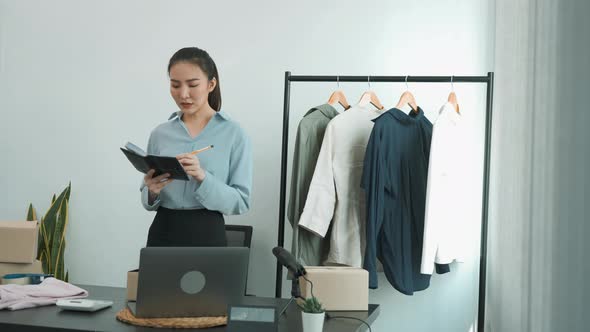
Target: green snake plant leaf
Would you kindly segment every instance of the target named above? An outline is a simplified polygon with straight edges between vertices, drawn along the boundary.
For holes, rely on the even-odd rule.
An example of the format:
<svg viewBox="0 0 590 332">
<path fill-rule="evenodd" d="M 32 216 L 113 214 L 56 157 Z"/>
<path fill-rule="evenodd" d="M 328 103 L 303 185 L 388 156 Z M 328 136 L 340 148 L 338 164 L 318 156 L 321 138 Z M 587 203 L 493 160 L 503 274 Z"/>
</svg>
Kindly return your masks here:
<svg viewBox="0 0 590 332">
<path fill-rule="evenodd" d="M 28 208 L 26 221 L 35 221 L 42 222 L 37 219 L 37 214 L 35 209 L 31 202 Z M 40 228 L 40 230 L 38 236 L 38 248 L 37 257 L 39 258 L 41 254 L 41 251 L 44 245 L 44 240 L 43 235 Z"/>
<path fill-rule="evenodd" d="M 43 250 L 42 250 L 40 254 L 38 259 L 40 260 L 42 264 L 42 268 L 44 273 L 49 273 L 49 268 L 47 264 L 47 259 L 45 258 L 47 254 L 47 251 Z"/>
<path fill-rule="evenodd" d="M 59 208 L 62 202 L 65 197 L 65 191 L 55 200 L 51 204 L 44 217 L 44 222 L 46 231 L 49 236 L 48 239 L 51 240 L 50 234 L 53 234 Z"/>
<path fill-rule="evenodd" d="M 31 202 L 28 208 L 27 215 L 27 221 L 36 221 L 37 219 L 36 211 L 33 206 Z"/>
<path fill-rule="evenodd" d="M 67 226 L 68 220 L 68 199 L 64 198 L 60 206 L 58 215 L 55 226 L 53 237 L 52 245 L 50 249 L 51 257 L 50 261 L 53 265 L 53 270 L 56 278 L 61 280 L 65 280 L 64 264 L 65 238 L 65 231 Z"/>
<path fill-rule="evenodd" d="M 55 239 L 53 236 L 55 233 L 56 224 L 58 223 L 59 210 L 64 200 L 67 199 L 69 200 L 70 186 L 68 186 L 62 192 L 52 203 L 45 215 L 42 225 L 44 229 L 45 242 L 44 245 L 48 251 L 53 247 L 53 243 Z M 53 257 L 49 256 L 50 261 L 48 262 L 51 267 L 53 265 L 51 260 Z"/>
<path fill-rule="evenodd" d="M 62 271 L 60 276 L 64 277 L 60 279 L 67 282 L 66 276 L 67 272 L 65 269 L 65 257 L 64 255 L 66 246 L 66 242 L 65 237 L 62 243 L 61 257 L 60 261 L 59 270 Z"/>
<path fill-rule="evenodd" d="M 48 246 L 49 240 L 48 235 L 46 231 L 44 222 L 44 218 L 42 216 L 40 223 L 39 229 L 38 248 L 38 252 L 37 259 L 42 261 L 44 262 L 41 258 L 43 252 L 45 252 L 48 250 Z M 42 271 L 46 271 L 45 269 Z"/>
</svg>

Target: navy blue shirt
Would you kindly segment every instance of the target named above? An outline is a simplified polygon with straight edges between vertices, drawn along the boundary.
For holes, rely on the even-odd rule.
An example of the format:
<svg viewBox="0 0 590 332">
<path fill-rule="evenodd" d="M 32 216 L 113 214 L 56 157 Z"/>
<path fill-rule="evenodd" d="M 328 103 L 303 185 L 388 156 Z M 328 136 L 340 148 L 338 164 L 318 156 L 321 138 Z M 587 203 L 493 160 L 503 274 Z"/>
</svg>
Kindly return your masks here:
<svg viewBox="0 0 590 332">
<path fill-rule="evenodd" d="M 432 132 L 432 124 L 424 115 L 422 109 L 418 108 L 418 113 L 413 112 L 409 115 L 394 107 L 373 120 L 375 124 L 370 137 L 365 156 L 361 186 L 365 189 L 367 210 L 366 247 L 364 262 L 364 268 L 369 271 L 369 287 L 375 289 L 378 285 L 376 267 L 376 258 L 380 260 L 384 268 L 385 275 L 394 288 L 407 295 L 412 295 L 414 291 L 425 290 L 430 284 L 430 275 L 420 274 L 423 238 L 428 162 Z M 441 273 L 448 272 L 448 265 L 437 266 L 437 272 Z"/>
</svg>

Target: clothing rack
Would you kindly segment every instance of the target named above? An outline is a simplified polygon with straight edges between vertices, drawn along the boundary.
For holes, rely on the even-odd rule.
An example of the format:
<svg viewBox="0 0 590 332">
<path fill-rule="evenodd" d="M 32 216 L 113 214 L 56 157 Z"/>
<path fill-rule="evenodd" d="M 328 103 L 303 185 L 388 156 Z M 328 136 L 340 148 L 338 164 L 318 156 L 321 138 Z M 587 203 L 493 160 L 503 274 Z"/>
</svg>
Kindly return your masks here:
<svg viewBox="0 0 590 332">
<path fill-rule="evenodd" d="M 406 82 L 431 83 L 485 83 L 487 88 L 486 101 L 485 130 L 483 191 L 480 257 L 479 288 L 478 313 L 478 332 L 484 332 L 487 249 L 488 209 L 490 167 L 490 154 L 492 115 L 494 72 L 488 72 L 486 76 L 325 76 L 303 75 L 291 75 L 291 71 L 286 71 L 284 81 L 284 99 L 282 141 L 281 168 L 279 214 L 278 246 L 284 246 L 284 240 L 286 193 L 289 119 L 290 97 L 291 82 L 379 82 L 402 83 Z M 275 297 L 281 297 L 282 285 L 282 265 L 277 262 L 276 273 Z"/>
</svg>

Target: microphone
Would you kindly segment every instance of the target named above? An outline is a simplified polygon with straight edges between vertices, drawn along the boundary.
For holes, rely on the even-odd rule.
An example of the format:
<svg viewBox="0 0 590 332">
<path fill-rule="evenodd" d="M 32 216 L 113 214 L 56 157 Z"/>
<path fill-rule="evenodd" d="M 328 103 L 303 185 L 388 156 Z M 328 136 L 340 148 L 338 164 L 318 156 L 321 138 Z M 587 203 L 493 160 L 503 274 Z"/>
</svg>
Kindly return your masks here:
<svg viewBox="0 0 590 332">
<path fill-rule="evenodd" d="M 302 265 L 298 263 L 294 256 L 288 251 L 281 247 L 278 246 L 272 249 L 272 251 L 281 265 L 286 267 L 293 275 L 292 284 L 291 294 L 292 296 L 291 300 L 294 298 L 301 298 L 301 293 L 298 278 L 306 274 L 306 271 Z"/>
<path fill-rule="evenodd" d="M 306 274 L 304 267 L 299 263 L 297 261 L 293 255 L 288 251 L 281 247 L 278 246 L 272 249 L 273 254 L 275 255 L 279 263 L 287 268 L 291 272 L 292 272 L 295 278 Z"/>
</svg>

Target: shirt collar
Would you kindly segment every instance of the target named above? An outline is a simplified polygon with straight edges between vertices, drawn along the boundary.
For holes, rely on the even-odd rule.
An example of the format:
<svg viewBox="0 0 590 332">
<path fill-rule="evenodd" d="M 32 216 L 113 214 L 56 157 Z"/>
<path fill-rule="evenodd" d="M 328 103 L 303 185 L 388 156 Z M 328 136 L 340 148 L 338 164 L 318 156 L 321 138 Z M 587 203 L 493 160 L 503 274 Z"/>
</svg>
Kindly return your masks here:
<svg viewBox="0 0 590 332">
<path fill-rule="evenodd" d="M 361 105 L 358 103 L 343 111 L 344 112 L 349 112 L 353 111 L 355 112 L 359 111 L 364 112 L 372 117 L 371 120 L 373 121 L 377 118 L 379 117 L 386 112 L 386 108 L 380 109 L 379 109 L 373 105 L 374 104 L 369 103 L 365 105 Z"/>
<path fill-rule="evenodd" d="M 312 108 L 303 116 L 306 116 L 316 111 L 320 111 L 325 117 L 331 119 L 335 117 L 335 116 L 339 114 L 337 110 L 331 105 L 326 103 Z"/>
<path fill-rule="evenodd" d="M 445 116 L 450 121 L 454 124 L 456 124 L 461 121 L 462 115 L 458 113 L 457 114 L 455 107 L 450 103 L 448 102 L 444 104 L 439 113 L 439 117 L 441 116 Z"/>
<path fill-rule="evenodd" d="M 384 114 L 388 114 L 393 117 L 399 121 L 403 123 L 413 123 L 419 121 L 423 116 L 424 118 L 424 113 L 422 109 L 418 106 L 418 112 L 411 112 L 408 114 L 397 108 L 393 108 L 384 113 Z"/>
<path fill-rule="evenodd" d="M 169 121 L 175 119 L 175 118 L 180 121 L 181 119 L 181 117 L 182 111 L 175 111 L 177 112 L 173 112 L 168 119 Z M 228 114 L 223 111 L 217 111 L 215 117 L 218 117 L 224 120 L 228 120 L 230 119 L 228 115 Z"/>
</svg>

